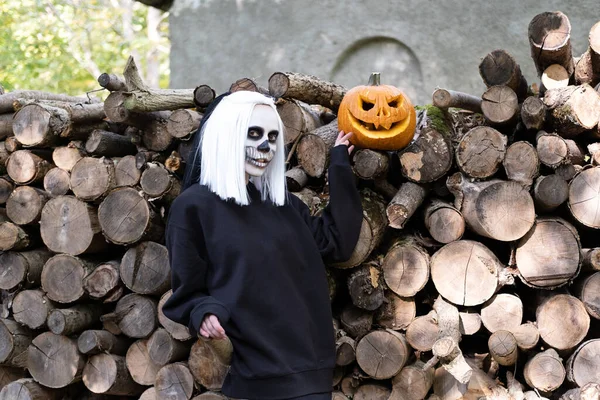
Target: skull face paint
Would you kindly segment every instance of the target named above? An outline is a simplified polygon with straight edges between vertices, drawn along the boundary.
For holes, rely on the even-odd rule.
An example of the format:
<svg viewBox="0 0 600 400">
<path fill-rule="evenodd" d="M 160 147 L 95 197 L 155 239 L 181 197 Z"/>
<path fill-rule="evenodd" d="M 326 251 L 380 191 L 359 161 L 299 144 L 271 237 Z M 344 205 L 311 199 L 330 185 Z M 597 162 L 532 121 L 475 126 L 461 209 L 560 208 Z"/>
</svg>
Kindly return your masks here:
<svg viewBox="0 0 600 400">
<path fill-rule="evenodd" d="M 256 177 L 261 177 L 274 156 L 277 149 L 276 141 L 279 134 L 279 126 L 277 114 L 271 107 L 264 105 L 256 105 L 251 116 L 245 146 L 245 152 L 246 156 L 245 165 L 245 170 L 248 175 Z"/>
</svg>

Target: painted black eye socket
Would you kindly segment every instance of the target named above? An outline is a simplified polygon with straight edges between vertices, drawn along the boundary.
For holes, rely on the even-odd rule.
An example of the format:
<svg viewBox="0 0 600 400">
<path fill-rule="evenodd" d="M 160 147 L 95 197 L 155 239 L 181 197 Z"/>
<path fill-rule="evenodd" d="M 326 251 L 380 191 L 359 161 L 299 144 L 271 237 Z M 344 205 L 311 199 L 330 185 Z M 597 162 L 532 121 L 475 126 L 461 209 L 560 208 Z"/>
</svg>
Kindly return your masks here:
<svg viewBox="0 0 600 400">
<path fill-rule="evenodd" d="M 398 101 L 396 100 L 394 100 L 390 102 L 389 101 L 388 105 L 393 108 L 396 108 L 398 105 Z"/>
<path fill-rule="evenodd" d="M 279 133 L 280 132 L 275 131 L 274 132 L 270 132 L 268 135 L 268 139 L 270 141 L 268 142 L 275 143 L 278 137 Z"/>
<path fill-rule="evenodd" d="M 363 100 L 362 106 L 363 110 L 367 111 L 373 108 L 374 107 L 374 103 L 373 103 Z"/>
<path fill-rule="evenodd" d="M 248 132 L 248 136 L 249 138 L 258 139 L 262 136 L 262 132 L 257 131 L 259 130 L 253 129 L 249 129 Z"/>
</svg>

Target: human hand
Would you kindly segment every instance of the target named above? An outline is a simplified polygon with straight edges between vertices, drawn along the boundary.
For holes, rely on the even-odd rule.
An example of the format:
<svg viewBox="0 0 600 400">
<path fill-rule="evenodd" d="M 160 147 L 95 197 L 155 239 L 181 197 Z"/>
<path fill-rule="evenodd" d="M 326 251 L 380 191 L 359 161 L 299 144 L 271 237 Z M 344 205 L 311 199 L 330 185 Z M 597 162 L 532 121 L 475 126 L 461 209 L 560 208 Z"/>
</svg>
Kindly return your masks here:
<svg viewBox="0 0 600 400">
<path fill-rule="evenodd" d="M 204 338 L 224 339 L 226 336 L 225 332 L 216 316 L 212 314 L 206 314 L 202 322 L 199 332 Z"/>
<path fill-rule="evenodd" d="M 348 154 L 352 154 L 351 153 L 354 148 L 354 145 L 350 145 L 349 140 L 349 139 L 353 134 L 352 132 L 346 133 L 342 131 L 340 131 L 336 139 L 334 146 L 344 145 L 348 146 Z"/>
</svg>

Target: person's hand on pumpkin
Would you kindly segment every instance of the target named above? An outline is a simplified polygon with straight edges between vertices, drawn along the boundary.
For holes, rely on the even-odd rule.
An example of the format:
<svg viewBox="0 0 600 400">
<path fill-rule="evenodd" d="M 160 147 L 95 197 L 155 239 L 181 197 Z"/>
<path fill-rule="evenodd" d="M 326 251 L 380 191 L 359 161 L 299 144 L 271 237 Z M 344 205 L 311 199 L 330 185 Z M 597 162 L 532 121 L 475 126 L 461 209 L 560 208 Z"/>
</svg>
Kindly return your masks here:
<svg viewBox="0 0 600 400">
<path fill-rule="evenodd" d="M 225 332 L 216 316 L 212 314 L 206 314 L 201 325 L 199 332 L 204 338 L 224 339 L 226 336 Z"/>
<path fill-rule="evenodd" d="M 351 154 L 354 148 L 354 145 L 350 145 L 349 138 L 354 134 L 351 132 L 345 133 L 344 131 L 340 131 L 336 139 L 334 147 L 336 146 L 343 145 L 348 146 L 348 154 Z"/>
</svg>

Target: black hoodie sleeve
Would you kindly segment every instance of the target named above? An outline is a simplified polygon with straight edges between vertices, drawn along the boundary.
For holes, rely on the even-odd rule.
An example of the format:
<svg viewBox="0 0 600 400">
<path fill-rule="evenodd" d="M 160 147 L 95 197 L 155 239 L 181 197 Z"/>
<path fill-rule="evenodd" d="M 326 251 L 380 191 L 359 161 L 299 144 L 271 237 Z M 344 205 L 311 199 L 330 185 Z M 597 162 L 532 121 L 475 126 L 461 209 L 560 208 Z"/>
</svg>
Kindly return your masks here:
<svg viewBox="0 0 600 400">
<path fill-rule="evenodd" d="M 312 217 L 308 208 L 302 201 L 291 195 L 293 204 L 300 213 L 310 228 L 323 259 L 328 262 L 341 262 L 349 259 L 358 241 L 362 220 L 362 205 L 350 164 L 347 146 L 341 145 L 333 148 L 330 154 L 330 164 L 328 172 L 330 198 L 329 203 L 320 216 Z"/>
<path fill-rule="evenodd" d="M 206 314 L 213 314 L 217 316 L 221 324 L 226 323 L 230 317 L 229 311 L 224 304 L 210 295 L 206 282 L 208 267 L 206 260 L 204 238 L 199 223 L 194 223 L 193 213 L 186 212 L 185 207 L 179 205 L 171 208 L 171 213 L 166 229 L 166 246 L 168 250 L 171 269 L 171 279 L 173 294 L 163 306 L 163 312 L 169 319 L 182 324 L 187 325 L 192 335 L 197 335 L 201 324 Z"/>
</svg>

